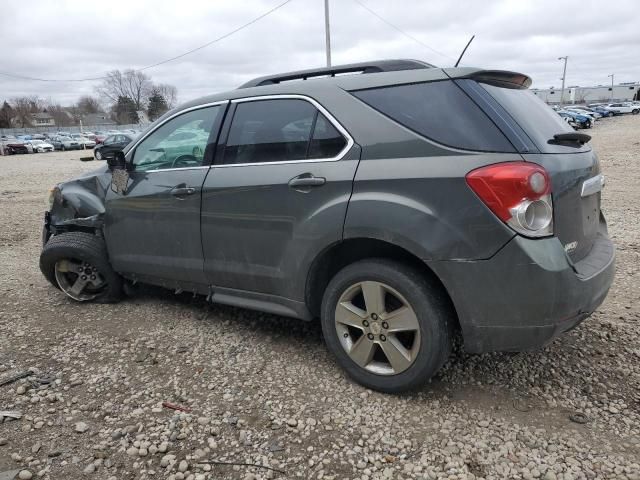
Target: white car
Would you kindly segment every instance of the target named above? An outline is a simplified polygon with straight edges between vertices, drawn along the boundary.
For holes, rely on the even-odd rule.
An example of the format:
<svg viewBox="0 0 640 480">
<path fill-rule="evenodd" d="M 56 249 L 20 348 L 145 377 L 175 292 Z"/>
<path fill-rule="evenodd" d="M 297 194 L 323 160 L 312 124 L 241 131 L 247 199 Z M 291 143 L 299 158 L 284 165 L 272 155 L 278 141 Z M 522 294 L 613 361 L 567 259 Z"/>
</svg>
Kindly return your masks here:
<svg viewBox="0 0 640 480">
<path fill-rule="evenodd" d="M 88 138 L 81 134 L 73 134 L 72 133 L 71 138 L 79 144 L 81 149 L 84 148 L 94 148 L 96 144 L 96 143 L 93 139 Z"/>
<path fill-rule="evenodd" d="M 34 152 L 41 153 L 48 152 L 52 152 L 54 151 L 54 147 L 52 144 L 45 142 L 41 140 L 33 139 L 35 140 L 30 140 L 29 142 L 32 147 Z"/>
<path fill-rule="evenodd" d="M 606 108 L 616 113 L 620 114 L 629 113 L 636 114 L 640 113 L 640 106 L 637 106 L 630 103 L 613 103 L 606 106 Z"/>
</svg>

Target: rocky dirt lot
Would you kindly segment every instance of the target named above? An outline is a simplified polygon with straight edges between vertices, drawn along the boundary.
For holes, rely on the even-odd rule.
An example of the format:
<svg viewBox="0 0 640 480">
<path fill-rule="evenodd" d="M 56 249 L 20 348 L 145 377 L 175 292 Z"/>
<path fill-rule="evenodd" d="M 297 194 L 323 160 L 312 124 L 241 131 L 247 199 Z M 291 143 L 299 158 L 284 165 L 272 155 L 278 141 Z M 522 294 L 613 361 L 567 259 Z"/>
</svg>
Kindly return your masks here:
<svg viewBox="0 0 640 480">
<path fill-rule="evenodd" d="M 0 473 L 0 478 L 80 479 L 255 479 L 259 478 L 392 479 L 640 479 L 640 117 L 629 116 L 601 121 L 591 132 L 608 180 L 602 203 L 618 250 L 617 278 L 608 299 L 591 319 L 540 351 L 517 354 L 466 355 L 458 348 L 440 375 L 420 393 L 394 397 L 369 391 L 348 380 L 324 347 L 319 326 L 229 307 L 208 306 L 203 299 L 148 288 L 117 305 L 85 305 L 72 302 L 45 281 L 38 268 L 42 214 L 48 187 L 97 166 L 97 162 L 80 162 L 78 152 L 0 157 L 0 379 L 32 368 L 30 377 L 0 387 L 0 410 L 20 411 L 23 418 L 0 423 Z M 164 401 L 190 408 L 190 414 L 162 407 Z M 249 463 L 273 469 L 208 462 Z"/>
</svg>

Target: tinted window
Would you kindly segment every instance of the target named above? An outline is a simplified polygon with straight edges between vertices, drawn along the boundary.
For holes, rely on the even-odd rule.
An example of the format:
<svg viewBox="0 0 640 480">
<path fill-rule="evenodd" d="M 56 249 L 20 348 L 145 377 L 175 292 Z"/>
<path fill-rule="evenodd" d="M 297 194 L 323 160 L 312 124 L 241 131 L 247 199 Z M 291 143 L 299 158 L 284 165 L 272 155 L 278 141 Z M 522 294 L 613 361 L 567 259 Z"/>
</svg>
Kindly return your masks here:
<svg viewBox="0 0 640 480">
<path fill-rule="evenodd" d="M 564 151 L 568 149 L 576 150 L 572 147 L 553 145 L 548 143 L 556 133 L 573 132 L 573 128 L 557 113 L 529 90 L 504 88 L 486 84 L 480 83 L 510 115 L 520 126 L 536 145 L 541 152 Z M 585 145 L 585 149 L 590 148 Z"/>
<path fill-rule="evenodd" d="M 231 164 L 258 163 L 305 159 L 316 109 L 313 105 L 303 100 L 290 99 L 242 102 L 238 104 L 229 133 L 224 154 L 224 163 Z"/>
<path fill-rule="evenodd" d="M 313 135 L 309 148 L 308 158 L 331 158 L 337 156 L 347 143 L 345 138 L 339 132 L 328 120 L 323 114 L 318 112 Z"/>
<path fill-rule="evenodd" d="M 218 117 L 222 111 L 220 106 L 213 106 L 185 113 L 174 118 L 164 124 L 147 137 L 136 147 L 133 160 L 136 170 L 141 171 L 154 169 L 183 168 L 198 166 L 202 165 L 205 151 L 212 128 L 217 124 Z"/>
<path fill-rule="evenodd" d="M 110 136 L 105 139 L 103 143 L 105 145 L 109 145 L 115 143 L 115 136 Z"/>
<path fill-rule="evenodd" d="M 440 143 L 457 148 L 482 151 L 513 152 L 513 147 L 501 132 L 474 102 L 458 87 L 451 81 L 434 82 L 386 87 L 350 92 L 355 96 L 377 110 L 399 123 L 421 135 Z"/>
</svg>

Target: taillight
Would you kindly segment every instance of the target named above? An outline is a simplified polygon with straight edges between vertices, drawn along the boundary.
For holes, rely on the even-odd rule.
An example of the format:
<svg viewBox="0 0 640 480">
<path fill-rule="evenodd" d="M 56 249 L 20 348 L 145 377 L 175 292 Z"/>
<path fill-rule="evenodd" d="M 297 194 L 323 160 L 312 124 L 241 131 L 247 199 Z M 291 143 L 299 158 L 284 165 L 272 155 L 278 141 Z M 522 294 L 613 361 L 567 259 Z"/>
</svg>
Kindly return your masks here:
<svg viewBox="0 0 640 480">
<path fill-rule="evenodd" d="M 551 183 L 547 171 L 542 167 L 536 164 L 525 162 L 509 162 L 486 166 L 469 172 L 466 176 L 467 183 L 480 198 L 499 218 L 516 231 L 524 236 L 533 237 L 549 236 L 553 234 L 553 210 L 551 192 Z"/>
</svg>

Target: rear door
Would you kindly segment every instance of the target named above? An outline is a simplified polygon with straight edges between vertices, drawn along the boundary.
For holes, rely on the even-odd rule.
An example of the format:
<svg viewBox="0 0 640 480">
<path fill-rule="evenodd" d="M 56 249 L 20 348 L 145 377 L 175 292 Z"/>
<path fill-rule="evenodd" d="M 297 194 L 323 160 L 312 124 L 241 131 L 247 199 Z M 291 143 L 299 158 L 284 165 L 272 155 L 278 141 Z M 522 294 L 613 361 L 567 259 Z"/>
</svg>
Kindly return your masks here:
<svg viewBox="0 0 640 480">
<path fill-rule="evenodd" d="M 346 210 L 359 157 L 359 150 L 347 132 L 326 110 L 313 100 L 303 96 L 272 96 L 248 98 L 234 101 L 222 132 L 215 163 L 203 186 L 202 209 L 202 239 L 207 281 L 215 286 L 277 295 L 296 300 L 303 300 L 304 276 L 310 263 L 320 250 L 341 239 Z"/>
</svg>

